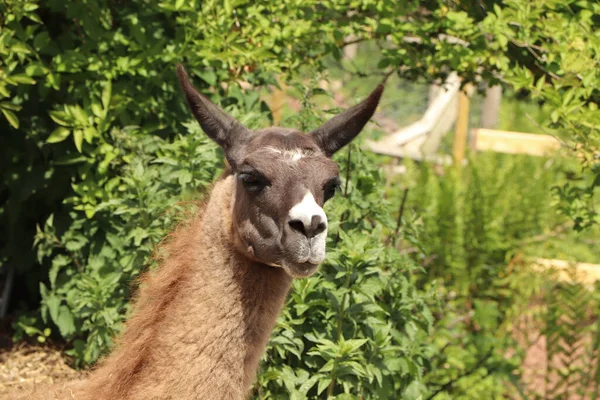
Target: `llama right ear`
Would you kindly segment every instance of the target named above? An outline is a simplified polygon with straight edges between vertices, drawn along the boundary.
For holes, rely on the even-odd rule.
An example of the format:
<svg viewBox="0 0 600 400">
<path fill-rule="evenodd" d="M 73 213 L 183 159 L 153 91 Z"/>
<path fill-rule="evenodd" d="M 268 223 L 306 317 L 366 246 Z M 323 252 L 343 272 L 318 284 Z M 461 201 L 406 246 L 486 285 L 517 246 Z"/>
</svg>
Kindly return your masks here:
<svg viewBox="0 0 600 400">
<path fill-rule="evenodd" d="M 182 65 L 178 63 L 177 68 L 177 73 L 180 84 L 184 92 L 186 99 L 193 114 L 206 134 L 220 146 L 222 147 L 230 164 L 235 167 L 240 158 L 240 153 L 247 141 L 253 136 L 253 132 L 247 128 L 197 91 L 190 82 L 187 73 Z"/>
<path fill-rule="evenodd" d="M 376 109 L 384 89 L 383 84 L 380 84 L 365 100 L 351 108 L 334 117 L 312 132 L 310 133 L 320 147 L 328 157 L 330 157 L 357 136 L 372 116 Z"/>
</svg>

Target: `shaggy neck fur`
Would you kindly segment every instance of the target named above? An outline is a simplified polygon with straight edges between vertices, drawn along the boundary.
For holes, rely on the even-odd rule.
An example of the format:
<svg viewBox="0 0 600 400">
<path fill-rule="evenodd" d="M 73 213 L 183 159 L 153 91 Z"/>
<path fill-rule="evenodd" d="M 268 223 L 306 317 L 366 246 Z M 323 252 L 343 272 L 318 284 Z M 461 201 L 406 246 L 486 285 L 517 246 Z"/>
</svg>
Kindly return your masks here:
<svg viewBox="0 0 600 400">
<path fill-rule="evenodd" d="M 231 215 L 234 184 L 233 177 L 229 176 L 216 184 L 203 215 L 175 232 L 165 249 L 167 255 L 161 267 L 148 275 L 142 286 L 134 311 L 115 350 L 90 377 L 84 398 L 105 399 L 245 399 L 254 380 L 259 361 L 291 284 L 291 279 L 283 270 L 252 261 L 234 249 Z"/>
</svg>

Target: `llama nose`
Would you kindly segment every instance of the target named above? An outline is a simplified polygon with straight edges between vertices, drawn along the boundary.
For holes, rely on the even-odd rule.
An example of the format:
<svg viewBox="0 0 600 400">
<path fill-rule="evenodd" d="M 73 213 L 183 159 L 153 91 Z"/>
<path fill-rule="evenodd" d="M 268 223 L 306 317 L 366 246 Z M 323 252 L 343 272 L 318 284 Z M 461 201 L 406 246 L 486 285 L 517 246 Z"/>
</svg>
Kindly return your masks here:
<svg viewBox="0 0 600 400">
<path fill-rule="evenodd" d="M 296 231 L 301 233 L 310 239 L 311 238 L 326 230 L 327 225 L 320 215 L 313 215 L 311 219 L 310 224 L 305 224 L 304 220 L 297 219 L 293 219 L 288 222 L 291 228 Z"/>
</svg>

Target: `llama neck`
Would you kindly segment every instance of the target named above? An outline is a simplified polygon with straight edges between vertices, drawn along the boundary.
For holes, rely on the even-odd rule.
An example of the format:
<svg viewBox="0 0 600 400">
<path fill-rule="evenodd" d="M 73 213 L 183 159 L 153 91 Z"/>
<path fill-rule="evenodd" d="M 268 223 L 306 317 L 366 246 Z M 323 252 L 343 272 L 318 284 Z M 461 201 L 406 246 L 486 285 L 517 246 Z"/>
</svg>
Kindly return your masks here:
<svg viewBox="0 0 600 400">
<path fill-rule="evenodd" d="M 252 261 L 233 248 L 231 231 L 231 214 L 233 178 L 229 177 L 217 183 L 202 217 L 175 232 L 166 250 L 168 254 L 164 264 L 144 282 L 135 309 L 116 350 L 90 379 L 93 388 L 95 380 L 105 393 L 107 386 L 117 391 L 106 394 L 106 398 L 139 399 L 146 398 L 215 398 L 240 399 L 245 398 L 254 379 L 260 359 L 291 284 L 291 279 L 283 270 Z"/>
</svg>

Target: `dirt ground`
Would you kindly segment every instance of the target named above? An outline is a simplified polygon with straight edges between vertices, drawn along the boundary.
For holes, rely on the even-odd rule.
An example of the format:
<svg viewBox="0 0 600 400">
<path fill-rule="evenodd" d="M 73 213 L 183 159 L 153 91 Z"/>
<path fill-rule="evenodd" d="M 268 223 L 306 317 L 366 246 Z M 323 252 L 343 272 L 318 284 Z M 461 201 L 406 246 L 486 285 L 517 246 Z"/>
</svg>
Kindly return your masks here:
<svg viewBox="0 0 600 400">
<path fill-rule="evenodd" d="M 9 348 L 0 350 L 0 399 L 7 399 L 7 394 L 16 389 L 34 389 L 37 384 L 63 382 L 82 378 L 85 374 L 70 367 L 66 359 L 61 350 L 55 346 L 49 345 L 39 345 L 22 344 Z"/>
<path fill-rule="evenodd" d="M 13 345 L 12 340 L 11 319 L 0 320 L 0 400 L 9 400 L 9 394 L 17 389 L 30 390 L 41 384 L 49 384 L 83 378 L 85 373 L 76 370 L 69 365 L 70 361 L 61 347 L 54 344 L 32 344 L 24 343 Z"/>
</svg>

